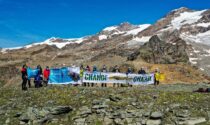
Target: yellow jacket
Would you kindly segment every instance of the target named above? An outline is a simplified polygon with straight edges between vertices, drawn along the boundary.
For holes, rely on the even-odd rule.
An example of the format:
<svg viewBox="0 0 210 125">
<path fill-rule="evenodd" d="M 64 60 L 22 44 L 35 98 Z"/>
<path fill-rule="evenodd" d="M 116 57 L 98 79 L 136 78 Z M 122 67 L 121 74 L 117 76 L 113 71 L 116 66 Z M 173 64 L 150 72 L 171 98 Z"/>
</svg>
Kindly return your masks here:
<svg viewBox="0 0 210 125">
<path fill-rule="evenodd" d="M 160 79 L 160 73 L 158 71 L 156 74 L 155 72 L 155 77 L 156 81 L 159 81 Z"/>
<path fill-rule="evenodd" d="M 80 77 L 82 78 L 83 77 L 84 69 L 80 69 Z"/>
</svg>

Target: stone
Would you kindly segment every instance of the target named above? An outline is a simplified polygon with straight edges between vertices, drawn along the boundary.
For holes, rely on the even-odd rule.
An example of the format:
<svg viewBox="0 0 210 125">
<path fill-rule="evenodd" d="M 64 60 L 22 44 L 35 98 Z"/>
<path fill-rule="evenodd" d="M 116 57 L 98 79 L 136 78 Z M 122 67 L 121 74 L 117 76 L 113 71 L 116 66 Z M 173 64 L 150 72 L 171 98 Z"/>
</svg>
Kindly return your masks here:
<svg viewBox="0 0 210 125">
<path fill-rule="evenodd" d="M 103 103 L 104 102 L 100 100 L 96 100 L 96 99 L 92 101 L 92 105 L 102 105 Z"/>
<path fill-rule="evenodd" d="M 121 100 L 122 99 L 118 96 L 114 95 L 109 95 L 109 99 L 114 102 L 117 102 Z"/>
<path fill-rule="evenodd" d="M 145 117 L 149 117 L 150 116 L 150 112 L 146 112 L 142 115 Z"/>
<path fill-rule="evenodd" d="M 5 120 L 5 124 L 9 124 L 10 122 L 10 118 L 7 118 L 6 122 Z"/>
<path fill-rule="evenodd" d="M 124 124 L 123 120 L 122 120 L 118 118 L 116 118 L 115 120 L 114 118 L 114 123 L 117 125 L 124 125 Z"/>
<path fill-rule="evenodd" d="M 112 125 L 113 124 L 113 120 L 107 117 L 105 117 L 103 121 L 104 125 Z"/>
<path fill-rule="evenodd" d="M 52 109 L 52 110 L 51 114 L 56 115 L 64 114 L 68 113 L 73 110 L 71 107 L 67 106 L 59 106 L 57 107 Z"/>
<path fill-rule="evenodd" d="M 91 109 L 87 108 L 89 107 L 84 106 L 79 109 L 80 111 L 79 115 L 84 116 L 86 116 L 92 113 Z"/>
<path fill-rule="evenodd" d="M 103 114 L 101 113 L 106 114 L 106 110 L 104 109 L 98 109 L 94 112 L 97 114 Z"/>
<path fill-rule="evenodd" d="M 176 116 L 182 118 L 188 118 L 190 115 L 188 111 L 184 111 L 186 112 L 180 112 L 176 113 Z"/>
<path fill-rule="evenodd" d="M 191 118 L 184 123 L 187 125 L 194 125 L 202 123 L 205 123 L 206 121 L 206 119 L 204 118 Z"/>
<path fill-rule="evenodd" d="M 146 121 L 148 121 L 146 119 L 142 119 L 141 123 L 142 125 L 146 125 Z"/>
<path fill-rule="evenodd" d="M 6 111 L 0 109 L 0 115 L 4 115 L 6 112 Z"/>
<path fill-rule="evenodd" d="M 161 120 L 150 120 L 152 119 L 146 121 L 146 125 L 160 125 L 161 124 Z"/>
<path fill-rule="evenodd" d="M 135 125 L 143 125 L 139 122 L 136 122 Z"/>
<path fill-rule="evenodd" d="M 172 104 L 169 106 L 170 110 L 172 110 L 176 108 L 180 107 L 180 104 Z"/>
<path fill-rule="evenodd" d="M 38 121 L 38 123 L 40 123 L 42 125 L 46 123 L 47 123 L 47 122 L 52 120 L 52 117 L 51 116 L 47 116 L 43 118 Z"/>
<path fill-rule="evenodd" d="M 46 102 L 46 105 L 49 106 L 53 106 L 55 103 L 55 101 L 51 100 L 50 100 Z"/>
<path fill-rule="evenodd" d="M 207 115 L 210 122 L 210 111 L 209 112 L 208 110 Z"/>
<path fill-rule="evenodd" d="M 19 117 L 23 114 L 20 112 L 19 112 L 15 114 L 14 117 Z"/>
<path fill-rule="evenodd" d="M 55 118 L 50 121 L 53 123 L 58 123 L 59 120 Z"/>
<path fill-rule="evenodd" d="M 80 124 L 84 124 L 86 119 L 84 118 L 78 118 L 80 119 L 76 119 L 75 122 Z"/>
<path fill-rule="evenodd" d="M 181 107 L 181 108 L 186 110 L 190 109 L 190 106 L 188 105 L 184 105 L 182 106 Z"/>
<path fill-rule="evenodd" d="M 22 121 L 21 120 L 19 124 L 21 125 L 25 125 L 26 123 Z"/>
<path fill-rule="evenodd" d="M 131 105 L 133 106 L 137 106 L 137 103 L 136 102 L 132 102 Z"/>
<path fill-rule="evenodd" d="M 160 112 L 152 112 L 151 117 L 150 115 L 150 119 L 162 119 L 163 118 L 163 114 Z"/>
<path fill-rule="evenodd" d="M 19 119 L 21 122 L 28 123 L 30 119 L 27 115 L 24 115 Z"/>
<path fill-rule="evenodd" d="M 109 106 L 104 104 L 102 105 L 95 105 L 91 108 L 94 109 L 102 109 L 110 107 Z"/>
<path fill-rule="evenodd" d="M 133 118 L 126 118 L 125 120 L 128 124 L 133 122 Z"/>
</svg>

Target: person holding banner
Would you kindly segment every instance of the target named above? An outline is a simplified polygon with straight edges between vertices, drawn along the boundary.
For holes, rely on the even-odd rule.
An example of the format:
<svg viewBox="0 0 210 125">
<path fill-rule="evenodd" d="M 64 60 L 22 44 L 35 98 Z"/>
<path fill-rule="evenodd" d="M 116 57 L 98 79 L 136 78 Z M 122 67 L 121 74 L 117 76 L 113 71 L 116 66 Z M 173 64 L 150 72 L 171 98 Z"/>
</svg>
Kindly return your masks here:
<svg viewBox="0 0 210 125">
<path fill-rule="evenodd" d="M 49 66 L 46 66 L 45 70 L 44 68 L 44 82 L 47 87 L 49 79 L 50 71 Z"/>
<path fill-rule="evenodd" d="M 85 72 L 91 72 L 91 69 L 89 65 L 87 65 L 85 70 L 87 71 Z"/>
<path fill-rule="evenodd" d="M 130 68 L 132 67 L 128 67 L 128 69 L 126 73 L 128 79 L 128 75 L 133 73 L 132 69 Z M 133 85 L 129 85 L 129 83 L 126 79 L 126 84 L 128 84 L 128 86 L 132 86 Z M 121 85 L 122 87 L 122 84 Z"/>
<path fill-rule="evenodd" d="M 27 89 L 26 85 L 28 80 L 27 77 L 28 77 L 27 72 L 27 67 L 25 63 L 22 67 L 21 71 L 22 75 L 22 90 L 25 90 L 23 91 L 27 90 Z"/>
<path fill-rule="evenodd" d="M 84 68 L 82 64 L 80 67 L 80 80 L 82 85 L 83 85 L 83 81 L 81 80 L 83 80 Z M 83 86 L 86 86 L 86 82 L 85 85 Z"/>
<path fill-rule="evenodd" d="M 29 76 L 27 81 L 29 88 L 31 88 L 31 78 Z M 27 69 L 31 67 L 27 66 Z M 27 72 L 27 74 L 28 74 L 28 73 Z"/>
<path fill-rule="evenodd" d="M 101 72 L 102 72 L 106 73 L 107 71 L 106 65 L 103 65 L 103 69 L 102 67 Z"/>
<path fill-rule="evenodd" d="M 38 72 L 35 77 L 35 81 L 34 79 L 35 83 L 35 88 L 38 88 L 42 86 L 42 84 L 41 84 L 43 79 L 42 76 L 42 69 L 40 65 L 38 65 L 37 68 Z"/>
<path fill-rule="evenodd" d="M 101 72 L 106 73 L 107 71 L 106 65 L 103 65 L 103 69 L 102 67 Z M 101 86 L 103 87 L 107 87 L 107 84 L 106 83 L 102 83 Z"/>
<path fill-rule="evenodd" d="M 132 71 L 131 67 L 128 67 L 128 69 L 126 73 L 127 74 L 131 74 L 132 72 Z"/>
<path fill-rule="evenodd" d="M 156 85 L 154 86 L 159 85 L 160 75 L 159 69 L 157 67 L 155 70 L 155 75 L 154 73 L 155 77 L 154 76 L 155 80 L 155 82 L 154 85 Z"/>
<path fill-rule="evenodd" d="M 112 72 L 116 73 L 120 73 L 120 71 L 118 65 L 115 65 Z M 119 87 L 119 83 L 118 83 L 114 83 L 113 85 L 115 88 L 116 84 L 117 84 L 117 87 Z"/>
<path fill-rule="evenodd" d="M 120 71 L 118 65 L 115 65 L 115 66 L 112 72 L 117 73 L 121 72 Z"/>
<path fill-rule="evenodd" d="M 146 73 L 143 67 L 138 71 L 138 74 L 146 74 Z"/>
<path fill-rule="evenodd" d="M 94 65 L 93 68 L 93 72 L 97 72 L 98 71 L 96 65 Z"/>
</svg>

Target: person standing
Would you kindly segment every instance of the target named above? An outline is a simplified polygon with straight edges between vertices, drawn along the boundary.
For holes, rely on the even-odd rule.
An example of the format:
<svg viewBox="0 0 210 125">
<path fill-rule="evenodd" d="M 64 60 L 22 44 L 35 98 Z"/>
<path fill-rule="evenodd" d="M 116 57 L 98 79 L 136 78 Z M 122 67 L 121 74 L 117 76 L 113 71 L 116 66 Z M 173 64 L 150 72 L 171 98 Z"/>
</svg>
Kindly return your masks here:
<svg viewBox="0 0 210 125">
<path fill-rule="evenodd" d="M 127 75 L 132 73 L 132 71 L 131 67 L 128 67 L 128 69 L 126 73 Z"/>
<path fill-rule="evenodd" d="M 127 82 L 128 86 L 131 86 L 132 88 L 132 84 L 129 84 L 128 79 L 129 78 L 129 74 L 132 74 L 133 72 L 131 68 L 132 67 L 128 67 L 128 69 L 126 73 L 127 77 L 126 84 Z M 122 84 L 121 85 L 122 87 Z"/>
<path fill-rule="evenodd" d="M 106 65 L 103 65 L 103 69 L 102 67 L 101 72 L 106 73 L 107 71 Z M 103 87 L 107 87 L 107 83 L 101 83 L 102 88 Z"/>
<path fill-rule="evenodd" d="M 80 79 L 82 86 L 83 84 L 83 80 L 84 68 L 82 64 L 80 67 Z M 86 85 L 87 84 L 83 85 L 86 86 Z"/>
<path fill-rule="evenodd" d="M 30 79 L 28 72 L 27 74 L 28 75 L 27 82 L 30 89 L 31 87 L 31 77 Z M 30 70 L 30 66 L 27 66 L 27 70 L 29 68 Z"/>
<path fill-rule="evenodd" d="M 38 72 L 36 76 L 35 77 L 35 88 L 38 88 L 42 86 L 41 84 L 42 80 L 42 69 L 40 65 L 38 65 L 37 68 Z"/>
<path fill-rule="evenodd" d="M 47 67 L 44 69 L 44 82 L 47 87 L 49 79 L 50 73 L 50 71 L 49 66 L 45 66 Z"/>
<path fill-rule="evenodd" d="M 159 83 L 160 77 L 160 73 L 158 68 L 155 69 L 155 75 L 154 73 L 155 77 L 155 78 L 154 82 L 155 81 L 154 85 L 157 86 L 155 85 L 159 85 L 160 81 Z"/>
<path fill-rule="evenodd" d="M 86 68 L 86 72 L 91 72 L 91 69 L 89 65 L 87 65 Z"/>
<path fill-rule="evenodd" d="M 28 80 L 27 76 L 28 78 L 27 73 L 27 67 L 25 63 L 22 67 L 21 71 L 22 75 L 22 90 L 25 90 L 23 91 L 27 90 L 27 89 L 26 85 Z"/>
<path fill-rule="evenodd" d="M 97 68 L 95 64 L 93 67 L 93 72 L 97 72 Z"/>
<path fill-rule="evenodd" d="M 107 71 L 106 65 L 103 65 L 103 67 L 101 71 L 102 72 L 106 73 Z"/>
<path fill-rule="evenodd" d="M 121 72 L 120 71 L 118 65 L 114 65 L 116 66 L 114 67 L 112 72 L 117 73 Z"/>
<path fill-rule="evenodd" d="M 146 72 L 143 67 L 138 71 L 138 74 L 146 74 Z"/>
</svg>

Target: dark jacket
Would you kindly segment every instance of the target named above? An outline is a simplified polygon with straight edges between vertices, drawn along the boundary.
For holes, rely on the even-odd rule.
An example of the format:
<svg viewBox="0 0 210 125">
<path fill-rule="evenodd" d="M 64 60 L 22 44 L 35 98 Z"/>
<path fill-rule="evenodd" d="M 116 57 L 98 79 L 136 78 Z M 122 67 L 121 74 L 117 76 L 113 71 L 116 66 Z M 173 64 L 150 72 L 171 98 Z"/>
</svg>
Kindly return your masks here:
<svg viewBox="0 0 210 125">
<path fill-rule="evenodd" d="M 127 74 L 131 74 L 132 72 L 131 68 L 130 70 L 129 68 L 126 73 Z"/>
<path fill-rule="evenodd" d="M 28 78 L 27 77 L 27 69 L 26 68 L 22 68 L 21 71 L 22 75 L 22 79 Z"/>
<path fill-rule="evenodd" d="M 139 70 L 138 74 L 146 74 L 145 70 L 141 69 L 142 70 Z"/>
<path fill-rule="evenodd" d="M 101 72 L 107 72 L 107 67 L 106 69 L 105 67 L 101 69 Z"/>
</svg>

